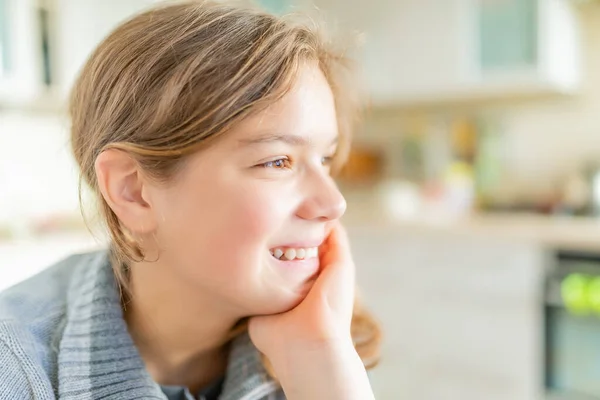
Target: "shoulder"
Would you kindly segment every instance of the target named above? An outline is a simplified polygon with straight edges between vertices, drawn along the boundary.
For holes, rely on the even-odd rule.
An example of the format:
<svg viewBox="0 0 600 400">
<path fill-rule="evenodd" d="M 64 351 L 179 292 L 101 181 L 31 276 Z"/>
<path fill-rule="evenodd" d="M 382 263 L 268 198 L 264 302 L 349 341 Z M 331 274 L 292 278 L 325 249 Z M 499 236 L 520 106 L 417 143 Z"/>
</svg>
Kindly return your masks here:
<svg viewBox="0 0 600 400">
<path fill-rule="evenodd" d="M 31 359 L 25 354 L 24 355 L 20 349 L 14 341 L 10 341 L 3 337 L 0 337 L 0 364 L 3 368 L 0 368 L 0 399 L 28 399 L 32 398 L 41 399 L 50 399 L 54 398 L 54 391 L 47 374 L 37 365 L 31 363 Z"/>
<path fill-rule="evenodd" d="M 0 365 L 10 368 L 0 368 L 0 399 L 9 398 L 54 398 L 52 385 L 55 381 L 58 347 L 67 313 L 69 294 L 78 270 L 83 269 L 97 258 L 100 252 L 71 256 L 51 266 L 40 273 L 0 293 Z"/>
<path fill-rule="evenodd" d="M 76 270 L 96 253 L 73 255 L 51 266 L 34 276 L 0 293 L 0 324 L 18 322 L 23 325 L 35 327 L 38 323 L 49 320 L 56 316 L 65 313 L 69 288 Z"/>
</svg>

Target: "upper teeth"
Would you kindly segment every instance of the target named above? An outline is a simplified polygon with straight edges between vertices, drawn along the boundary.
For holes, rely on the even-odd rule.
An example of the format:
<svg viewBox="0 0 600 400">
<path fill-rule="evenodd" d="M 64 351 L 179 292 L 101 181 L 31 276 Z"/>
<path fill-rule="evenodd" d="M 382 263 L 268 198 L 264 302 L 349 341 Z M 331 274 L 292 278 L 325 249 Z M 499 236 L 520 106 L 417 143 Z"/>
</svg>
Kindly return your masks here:
<svg viewBox="0 0 600 400">
<path fill-rule="evenodd" d="M 307 259 L 316 257 L 318 254 L 318 247 L 313 247 L 311 248 L 289 248 L 285 249 L 277 248 L 271 250 L 271 254 L 276 258 L 279 259 L 295 260 L 293 259 Z"/>
</svg>

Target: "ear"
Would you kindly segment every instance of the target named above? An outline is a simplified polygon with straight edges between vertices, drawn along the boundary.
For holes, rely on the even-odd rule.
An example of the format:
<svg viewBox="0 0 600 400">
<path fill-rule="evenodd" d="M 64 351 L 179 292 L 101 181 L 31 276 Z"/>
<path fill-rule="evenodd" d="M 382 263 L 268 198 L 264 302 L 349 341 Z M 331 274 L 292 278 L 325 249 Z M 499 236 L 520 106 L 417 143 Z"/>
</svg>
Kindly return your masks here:
<svg viewBox="0 0 600 400">
<path fill-rule="evenodd" d="M 142 172 L 138 163 L 130 155 L 123 151 L 115 149 L 109 149 L 102 152 L 97 158 L 95 164 L 95 170 L 100 191 L 104 199 L 125 227 L 133 234 L 142 235 L 156 230 L 156 221 L 152 212 L 151 205 L 144 196 L 146 187 L 150 183 Z"/>
</svg>

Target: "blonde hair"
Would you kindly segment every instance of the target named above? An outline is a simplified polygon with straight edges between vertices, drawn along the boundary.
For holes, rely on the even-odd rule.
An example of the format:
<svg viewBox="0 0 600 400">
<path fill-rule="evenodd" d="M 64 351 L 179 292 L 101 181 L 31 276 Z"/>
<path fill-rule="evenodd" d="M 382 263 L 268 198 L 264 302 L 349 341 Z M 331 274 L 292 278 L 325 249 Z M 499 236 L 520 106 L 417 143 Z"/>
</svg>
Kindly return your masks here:
<svg viewBox="0 0 600 400">
<path fill-rule="evenodd" d="M 94 164 L 99 154 L 110 147 L 125 151 L 136 160 L 146 173 L 160 182 L 166 182 L 182 167 L 187 155 L 198 151 L 249 115 L 267 107 L 283 97 L 289 91 L 300 68 L 307 62 L 315 62 L 327 78 L 335 97 L 340 133 L 340 146 L 333 168 L 340 169 L 348 153 L 351 131 L 357 111 L 358 103 L 346 80 L 351 76 L 349 64 L 343 53 L 335 50 L 313 24 L 301 24 L 288 17 L 279 17 L 254 9 L 207 1 L 197 2 L 192 1 L 160 6 L 140 14 L 119 26 L 97 47 L 83 68 L 72 91 L 70 104 L 72 148 L 82 176 L 100 202 L 100 210 L 110 233 L 114 272 L 119 282 L 127 287 L 126 265 L 145 259 L 142 250 L 127 234 L 116 215 L 100 194 Z M 357 350 L 367 367 L 374 366 L 378 360 L 380 331 L 372 317 L 357 304 L 353 314 L 352 333 Z M 242 323 L 233 334 L 238 334 L 246 328 Z"/>
</svg>

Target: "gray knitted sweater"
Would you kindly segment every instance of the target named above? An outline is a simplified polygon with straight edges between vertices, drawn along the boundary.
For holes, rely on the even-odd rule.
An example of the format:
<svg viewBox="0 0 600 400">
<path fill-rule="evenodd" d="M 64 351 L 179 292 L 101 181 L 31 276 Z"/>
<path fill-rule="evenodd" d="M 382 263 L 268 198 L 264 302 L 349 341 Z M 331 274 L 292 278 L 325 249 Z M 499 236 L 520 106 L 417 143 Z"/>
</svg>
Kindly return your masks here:
<svg viewBox="0 0 600 400">
<path fill-rule="evenodd" d="M 0 398 L 13 400 L 32 399 L 167 399 L 161 389 L 148 373 L 127 329 L 122 313 L 120 298 L 107 253 L 103 251 L 70 257 L 28 280 L 0 293 Z M 259 353 L 245 334 L 233 341 L 221 397 L 222 400 L 280 400 L 286 398 L 279 386 L 269 378 L 260 361 Z"/>
</svg>

